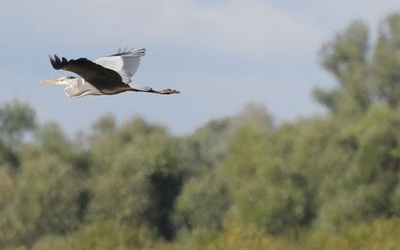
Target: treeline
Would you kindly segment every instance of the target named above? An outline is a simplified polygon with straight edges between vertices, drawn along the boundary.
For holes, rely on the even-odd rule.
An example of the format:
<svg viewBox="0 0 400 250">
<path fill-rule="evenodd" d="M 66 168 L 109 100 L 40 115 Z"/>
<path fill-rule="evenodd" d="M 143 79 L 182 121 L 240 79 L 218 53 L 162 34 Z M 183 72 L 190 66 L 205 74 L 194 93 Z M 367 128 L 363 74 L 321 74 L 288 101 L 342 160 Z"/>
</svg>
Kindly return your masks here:
<svg viewBox="0 0 400 250">
<path fill-rule="evenodd" d="M 355 21 L 323 46 L 320 52 L 321 65 L 337 80 L 336 88 L 329 90 L 315 89 L 314 94 L 316 100 L 327 108 L 328 114 L 324 116 L 300 119 L 294 122 L 277 124 L 264 107 L 249 103 L 238 115 L 210 121 L 189 136 L 174 136 L 163 126 L 150 123 L 137 116 L 119 125 L 111 114 L 96 121 L 89 133 L 81 133 L 74 138 L 68 138 L 56 123 L 37 124 L 35 110 L 25 103 L 17 101 L 0 105 L 0 249 L 269 249 L 392 249 L 400 244 L 400 114 L 400 14 L 393 14 L 384 19 L 379 28 L 376 41 L 370 42 L 368 27 L 362 21 Z"/>
</svg>

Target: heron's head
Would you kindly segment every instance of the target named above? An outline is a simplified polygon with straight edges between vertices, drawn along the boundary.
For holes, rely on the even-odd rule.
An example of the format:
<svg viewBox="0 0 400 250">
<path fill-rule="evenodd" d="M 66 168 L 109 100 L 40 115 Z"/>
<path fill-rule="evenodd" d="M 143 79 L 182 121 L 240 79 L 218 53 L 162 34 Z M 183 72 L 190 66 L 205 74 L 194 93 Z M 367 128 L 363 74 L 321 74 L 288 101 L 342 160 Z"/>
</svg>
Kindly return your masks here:
<svg viewBox="0 0 400 250">
<path fill-rule="evenodd" d="M 62 77 L 57 79 L 48 79 L 40 81 L 43 83 L 52 84 L 64 85 L 68 85 L 69 84 L 71 80 L 75 79 L 77 77 L 68 76 L 64 76 L 66 77 Z"/>
</svg>

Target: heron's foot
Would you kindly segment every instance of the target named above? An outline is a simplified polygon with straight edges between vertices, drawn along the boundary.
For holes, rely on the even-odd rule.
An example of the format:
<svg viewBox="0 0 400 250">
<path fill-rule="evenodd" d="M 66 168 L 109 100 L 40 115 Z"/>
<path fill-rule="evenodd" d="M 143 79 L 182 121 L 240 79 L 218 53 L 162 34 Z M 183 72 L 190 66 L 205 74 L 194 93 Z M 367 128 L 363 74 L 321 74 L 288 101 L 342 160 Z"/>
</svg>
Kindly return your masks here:
<svg viewBox="0 0 400 250">
<path fill-rule="evenodd" d="M 180 91 L 173 89 L 164 89 L 158 92 L 161 94 L 168 94 L 166 95 L 173 94 L 179 94 L 180 92 Z"/>
</svg>

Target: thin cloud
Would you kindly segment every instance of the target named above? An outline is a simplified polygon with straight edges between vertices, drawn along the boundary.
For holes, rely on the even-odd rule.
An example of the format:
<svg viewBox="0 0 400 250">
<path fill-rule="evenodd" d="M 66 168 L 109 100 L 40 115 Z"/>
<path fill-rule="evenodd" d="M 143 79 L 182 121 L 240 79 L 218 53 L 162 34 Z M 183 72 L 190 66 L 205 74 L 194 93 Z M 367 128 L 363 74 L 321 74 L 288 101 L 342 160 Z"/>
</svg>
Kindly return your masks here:
<svg viewBox="0 0 400 250">
<path fill-rule="evenodd" d="M 46 0 L 39 3 L 28 0 L 18 17 L 23 19 L 14 21 L 22 23 L 20 32 L 29 39 L 41 42 L 83 45 L 94 43 L 112 43 L 118 40 L 127 40 L 127 37 L 138 42 L 172 46 L 185 46 L 203 50 L 209 53 L 257 56 L 272 53 L 278 50 L 284 50 L 291 47 L 296 48 L 321 40 L 323 34 L 315 24 L 300 16 L 293 16 L 283 10 L 275 9 L 262 0 L 246 1 L 232 0 L 223 2 L 219 4 L 200 4 L 193 1 L 178 0 L 171 2 L 167 2 L 160 0 L 136 1 L 96 1 L 88 0 L 56 2 Z M 12 3 L 11 8 L 17 6 Z"/>
</svg>

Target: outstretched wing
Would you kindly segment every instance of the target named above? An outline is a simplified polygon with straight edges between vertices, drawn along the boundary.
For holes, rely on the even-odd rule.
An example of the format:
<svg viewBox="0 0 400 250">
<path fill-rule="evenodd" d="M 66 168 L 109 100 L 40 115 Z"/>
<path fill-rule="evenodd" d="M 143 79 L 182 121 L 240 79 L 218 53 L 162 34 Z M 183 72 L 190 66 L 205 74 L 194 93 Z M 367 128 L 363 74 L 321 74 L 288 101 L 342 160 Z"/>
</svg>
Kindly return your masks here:
<svg viewBox="0 0 400 250">
<path fill-rule="evenodd" d="M 119 50 L 117 54 L 112 55 L 96 59 L 94 62 L 95 63 L 113 71 L 117 72 L 120 76 L 125 84 L 129 84 L 131 81 L 131 77 L 134 75 L 138 68 L 140 63 L 140 57 L 145 55 L 145 49 L 143 48 L 141 49 L 132 49 L 128 51 L 123 51 Z"/>
<path fill-rule="evenodd" d="M 121 82 L 122 78 L 118 73 L 110 69 L 106 68 L 87 59 L 83 58 L 68 60 L 64 57 L 60 58 L 56 55 L 50 58 L 51 63 L 54 69 L 58 70 L 60 69 L 73 72 L 77 74 L 92 84 L 97 88 L 102 87 L 95 85 L 108 82 L 110 83 L 117 82 Z"/>
</svg>

